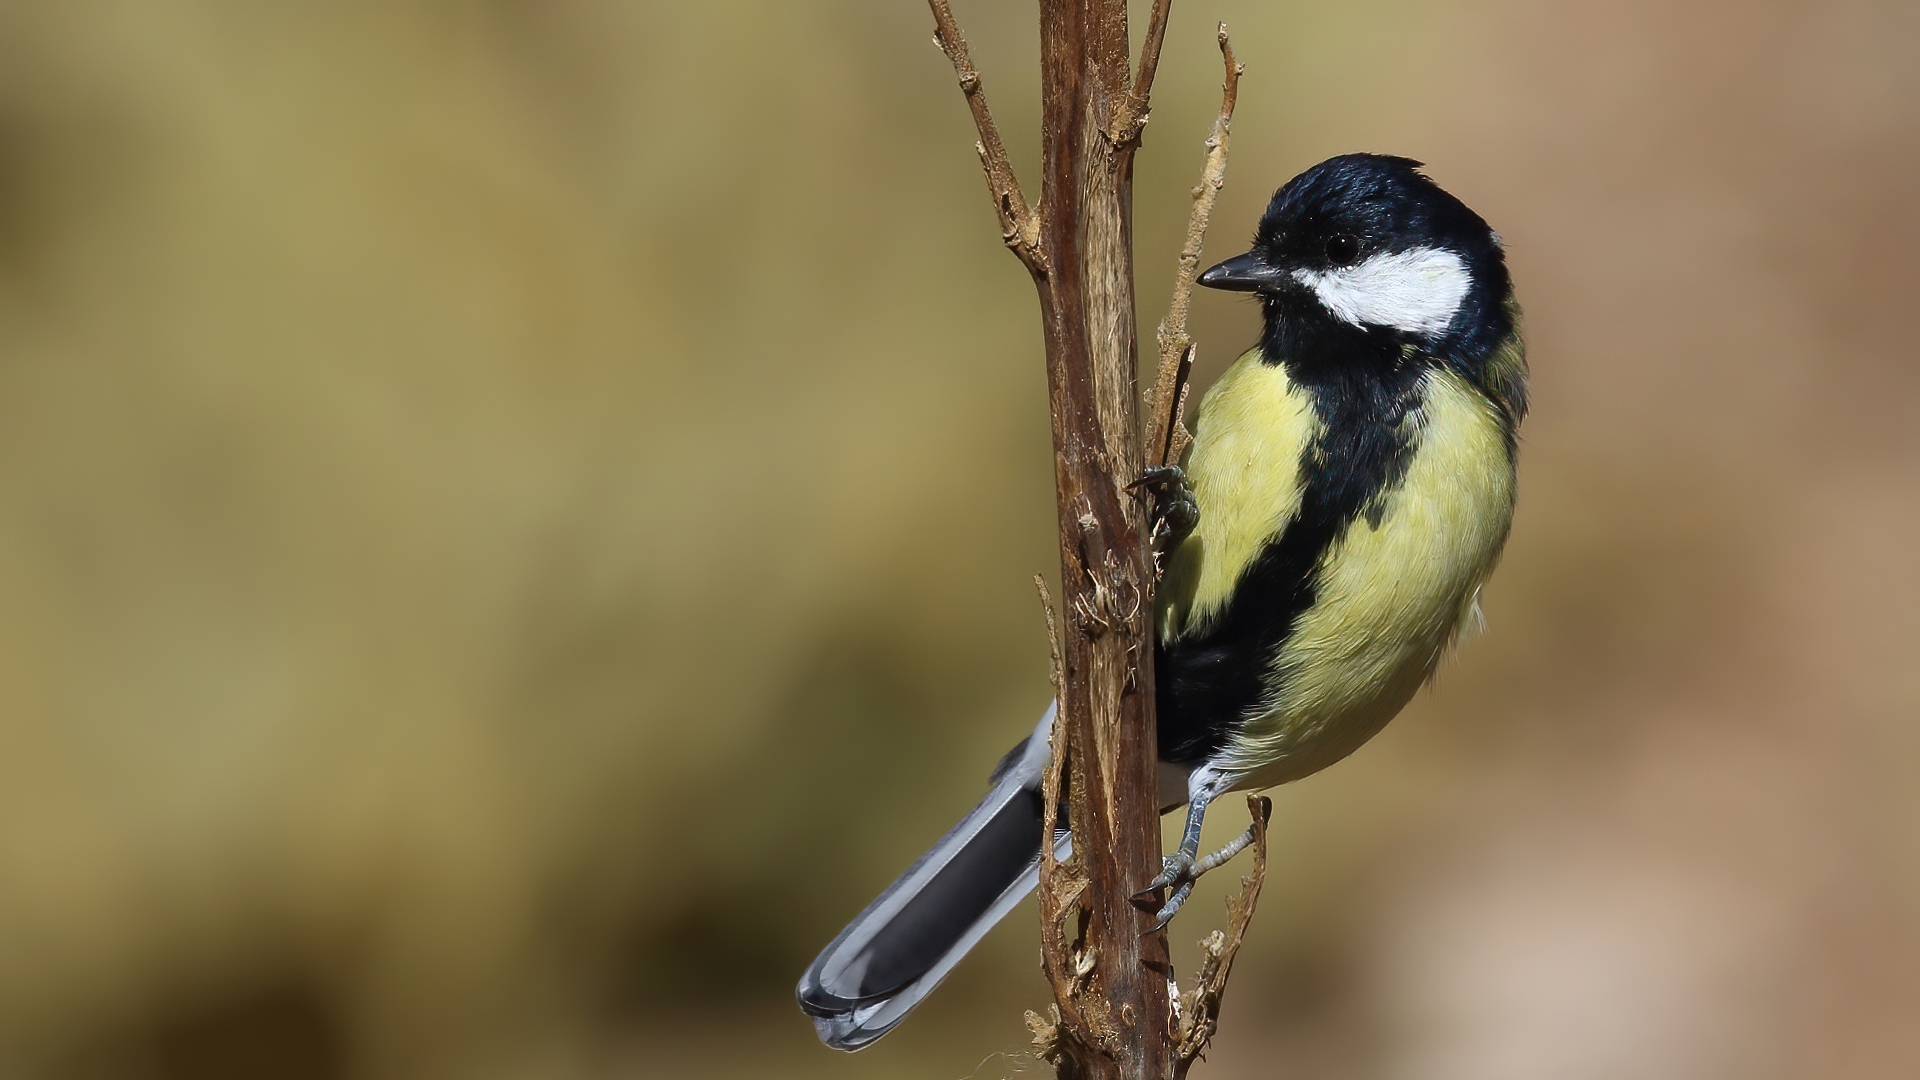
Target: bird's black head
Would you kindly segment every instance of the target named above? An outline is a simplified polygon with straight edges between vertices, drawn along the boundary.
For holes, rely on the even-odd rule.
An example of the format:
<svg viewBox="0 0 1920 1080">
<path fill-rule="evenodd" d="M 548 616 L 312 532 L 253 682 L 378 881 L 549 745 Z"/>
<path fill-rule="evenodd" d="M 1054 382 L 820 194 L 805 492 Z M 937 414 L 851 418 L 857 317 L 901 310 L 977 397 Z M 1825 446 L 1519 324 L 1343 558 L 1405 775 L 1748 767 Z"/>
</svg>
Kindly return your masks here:
<svg viewBox="0 0 1920 1080">
<path fill-rule="evenodd" d="M 1508 303 L 1511 287 L 1499 238 L 1482 218 L 1419 171 L 1420 163 L 1405 158 L 1355 153 L 1329 159 L 1296 176 L 1275 194 L 1259 225 L 1251 251 L 1210 268 L 1197 280 L 1208 287 L 1259 293 L 1264 306 L 1268 355 L 1302 361 L 1377 358 L 1391 362 L 1412 352 L 1466 369 L 1483 364 L 1514 330 Z"/>
</svg>

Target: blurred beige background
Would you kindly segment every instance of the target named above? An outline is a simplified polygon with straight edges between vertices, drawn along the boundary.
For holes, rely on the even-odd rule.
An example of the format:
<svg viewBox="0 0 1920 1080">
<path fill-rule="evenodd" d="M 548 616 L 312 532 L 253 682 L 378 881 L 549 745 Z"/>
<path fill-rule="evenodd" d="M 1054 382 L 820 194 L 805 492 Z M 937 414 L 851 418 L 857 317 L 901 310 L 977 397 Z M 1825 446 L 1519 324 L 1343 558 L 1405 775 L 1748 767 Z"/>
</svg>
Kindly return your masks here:
<svg viewBox="0 0 1920 1080">
<path fill-rule="evenodd" d="M 1053 568 L 1045 414 L 1031 286 L 998 244 L 964 111 L 919 2 L 7 0 L 0 2 L 0 1076 L 57 1080 L 1032 1076 L 1019 1013 L 1042 1002 L 1029 913 L 1015 916 L 900 1033 L 857 1058 L 821 1050 L 788 995 L 811 953 L 975 797 L 990 764 L 1046 702 L 1044 639 L 1028 575 Z M 1157 320 L 1219 76 L 1210 27 L 1225 18 L 1249 68 L 1211 256 L 1236 253 L 1271 189 L 1322 156 L 1362 148 L 1417 156 L 1506 236 L 1529 317 L 1538 398 L 1525 434 L 1522 509 L 1482 635 L 1397 725 L 1346 764 L 1278 794 L 1275 868 L 1206 1076 L 1429 1080 L 1890 1080 L 1920 1075 L 1920 362 L 1912 325 L 1920 304 L 1920 7 L 1892 0 L 1738 4 L 1179 0 L 1137 187 L 1143 326 Z M 959 3 L 1018 162 L 1032 175 L 1036 108 L 1031 5 Z M 1202 384 L 1253 338 L 1254 308 L 1214 293 L 1199 298 Z M 1175 928 L 1185 949 L 1219 918 L 1217 881 Z"/>
</svg>

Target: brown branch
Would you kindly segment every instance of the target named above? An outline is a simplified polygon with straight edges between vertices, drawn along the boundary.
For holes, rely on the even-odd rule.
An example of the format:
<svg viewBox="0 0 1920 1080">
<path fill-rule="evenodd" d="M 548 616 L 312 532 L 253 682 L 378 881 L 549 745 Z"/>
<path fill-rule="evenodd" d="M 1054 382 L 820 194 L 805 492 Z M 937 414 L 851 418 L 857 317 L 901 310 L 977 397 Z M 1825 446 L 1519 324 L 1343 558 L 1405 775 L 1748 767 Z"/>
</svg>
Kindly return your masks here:
<svg viewBox="0 0 1920 1080">
<path fill-rule="evenodd" d="M 1054 447 L 1063 664 L 1059 743 L 1074 855 L 1065 865 L 1042 865 L 1044 937 L 1061 1017 L 1056 1062 L 1061 1075 L 1114 1080 L 1167 1080 L 1174 1050 L 1165 935 L 1132 896 L 1157 872 L 1161 863 L 1151 638 L 1144 591 L 1151 587 L 1143 508 L 1126 490 L 1142 468 L 1131 225 L 1133 141 L 1113 140 L 1114 121 L 1134 108 L 1125 0 L 1040 0 L 1042 166 L 1037 236 L 1048 272 L 1039 287 Z"/>
<path fill-rule="evenodd" d="M 1219 1010 L 1235 957 L 1242 944 L 1263 884 L 1267 863 L 1267 827 L 1271 812 L 1271 801 L 1262 795 L 1248 794 L 1248 807 L 1252 820 L 1247 833 L 1254 851 L 1252 869 L 1243 879 L 1240 893 L 1228 898 L 1228 931 L 1215 930 L 1201 943 L 1206 955 L 1193 990 L 1181 998 L 1181 1019 L 1173 1073 L 1174 1080 L 1183 1080 L 1193 1063 L 1201 1058 L 1218 1027 Z"/>
<path fill-rule="evenodd" d="M 1229 150 L 1230 122 L 1237 100 L 1238 85 L 1245 66 L 1236 62 L 1224 22 L 1216 30 L 1225 69 L 1221 107 L 1206 143 L 1207 152 L 1200 183 L 1193 190 L 1193 206 L 1186 238 L 1180 253 L 1168 313 L 1159 326 L 1156 337 L 1161 355 L 1154 389 L 1150 395 L 1147 458 L 1149 466 L 1178 463 L 1192 439 L 1182 420 L 1187 397 L 1187 386 L 1196 348 L 1187 328 L 1190 301 L 1209 220 L 1218 194 L 1224 185 Z"/>
<path fill-rule="evenodd" d="M 971 111 L 979 137 L 976 147 L 1001 225 L 1003 241 L 1037 278 L 1045 275 L 1045 261 L 1039 246 L 1040 220 L 1025 199 L 988 106 L 981 78 L 971 59 L 965 39 L 946 0 L 928 0 L 936 22 L 935 43 L 949 59 Z"/>
<path fill-rule="evenodd" d="M 1181 422 L 1195 347 L 1185 325 L 1205 229 L 1225 176 L 1229 129 L 1241 72 L 1222 24 L 1217 35 L 1227 73 L 1168 313 L 1159 330 L 1161 362 L 1151 405 L 1150 445 L 1142 447 L 1132 264 L 1132 166 L 1166 32 L 1170 0 L 1155 0 L 1136 75 L 1128 79 L 1127 0 L 1041 0 L 1042 181 L 1038 206 L 1026 203 L 988 108 L 981 82 L 946 0 L 928 0 L 936 21 L 936 41 L 952 64 L 981 136 L 977 148 L 1007 246 L 1026 264 L 1039 291 L 1053 436 L 1064 628 L 1042 578 L 1036 581 L 1045 610 L 1057 704 L 1043 789 L 1044 841 L 1039 870 L 1042 962 L 1055 999 L 1047 1017 L 1027 1013 L 1037 1052 L 1068 1080 L 1165 1080 L 1183 1077 L 1216 1031 L 1221 997 L 1264 879 L 1268 800 L 1250 796 L 1254 868 L 1229 906 L 1229 930 L 1209 935 L 1197 986 L 1182 1003 L 1173 993 L 1164 931 L 1132 896 L 1160 867 L 1151 571 L 1143 508 L 1126 492 L 1144 466 L 1178 460 L 1190 438 Z M 1064 795 L 1069 801 L 1073 851 L 1058 860 L 1051 837 Z"/>
<path fill-rule="evenodd" d="M 1164 32 L 1167 1 L 1158 0 L 1140 78 L 1130 79 L 1126 0 L 1041 0 L 1041 180 L 1038 204 L 1028 207 L 1008 164 L 962 36 L 945 0 L 930 0 L 940 46 L 953 64 L 981 137 L 978 148 L 1007 244 L 1029 269 L 1038 291 L 1047 366 L 1064 623 L 1057 625 L 1059 697 L 1046 811 L 1051 824 L 1063 794 L 1070 803 L 1073 855 L 1063 862 L 1043 856 L 1040 875 L 1043 959 L 1056 999 L 1053 1021 L 1033 1017 L 1037 1042 L 1062 1075 L 1104 1080 L 1166 1080 L 1172 1073 L 1175 1046 L 1165 935 L 1149 910 L 1130 899 L 1161 868 L 1150 604 L 1152 581 L 1143 508 L 1126 490 L 1142 470 L 1131 224 L 1133 157 Z"/>
</svg>

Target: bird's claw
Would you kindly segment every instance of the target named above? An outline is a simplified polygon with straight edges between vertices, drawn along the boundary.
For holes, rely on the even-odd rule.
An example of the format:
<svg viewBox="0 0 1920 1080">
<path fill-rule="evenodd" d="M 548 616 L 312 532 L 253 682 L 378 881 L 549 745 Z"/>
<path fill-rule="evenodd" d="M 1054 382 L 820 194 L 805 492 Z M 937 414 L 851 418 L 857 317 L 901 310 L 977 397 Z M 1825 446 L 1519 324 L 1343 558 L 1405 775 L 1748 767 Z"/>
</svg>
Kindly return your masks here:
<svg viewBox="0 0 1920 1080">
<path fill-rule="evenodd" d="M 1194 492 L 1183 469 L 1178 464 L 1147 468 L 1129 487 L 1144 492 L 1149 501 L 1150 540 L 1156 552 L 1163 553 L 1169 551 L 1190 535 L 1199 522 L 1200 512 Z"/>
<path fill-rule="evenodd" d="M 1157 931 L 1165 927 L 1190 896 L 1199 877 L 1228 862 L 1252 843 L 1254 834 L 1251 828 L 1218 850 L 1198 859 L 1183 849 L 1165 857 L 1162 871 L 1142 890 L 1132 896 L 1136 902 L 1150 901 L 1164 888 L 1173 887 L 1174 891 L 1156 914 L 1153 930 Z"/>
<path fill-rule="evenodd" d="M 1157 932 L 1166 927 L 1191 894 L 1195 886 L 1195 880 L 1189 879 L 1180 886 L 1156 914 L 1152 931 Z"/>
<path fill-rule="evenodd" d="M 1183 850 L 1165 857 L 1162 871 L 1142 890 L 1132 897 L 1137 902 L 1149 902 L 1155 899 L 1162 889 L 1172 888 L 1173 892 L 1155 914 L 1154 932 L 1166 926 L 1191 894 L 1198 876 L 1194 857 Z"/>
<path fill-rule="evenodd" d="M 1132 900 L 1142 901 L 1154 898 L 1161 890 L 1191 878 L 1194 861 L 1192 857 L 1182 851 L 1164 857 L 1162 871 L 1141 890 L 1133 894 Z"/>
</svg>

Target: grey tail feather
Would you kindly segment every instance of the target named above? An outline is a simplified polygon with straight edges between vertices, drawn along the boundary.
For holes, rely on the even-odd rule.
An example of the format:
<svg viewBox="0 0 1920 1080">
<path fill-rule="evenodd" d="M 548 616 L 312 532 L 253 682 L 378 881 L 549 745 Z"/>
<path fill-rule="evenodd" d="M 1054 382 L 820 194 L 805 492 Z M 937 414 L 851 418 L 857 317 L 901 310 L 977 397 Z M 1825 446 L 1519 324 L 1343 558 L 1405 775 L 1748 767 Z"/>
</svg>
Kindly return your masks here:
<svg viewBox="0 0 1920 1080">
<path fill-rule="evenodd" d="M 1045 804 L 1040 789 L 1048 760 L 1048 739 L 1055 711 L 1051 706 L 1035 731 L 997 766 L 989 794 L 865 909 L 818 956 L 797 985 L 800 1008 L 812 1017 L 819 1037 L 827 1046 L 851 1052 L 873 1043 L 902 1021 L 946 976 L 967 952 L 1036 885 Z M 1054 847 L 1064 856 L 1067 841 L 1063 830 L 1053 831 Z"/>
</svg>

